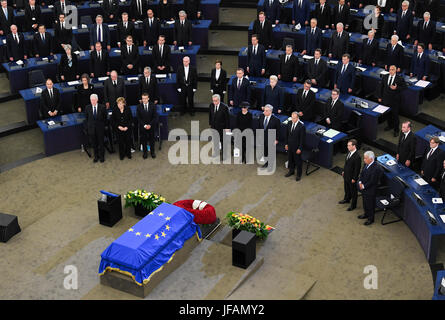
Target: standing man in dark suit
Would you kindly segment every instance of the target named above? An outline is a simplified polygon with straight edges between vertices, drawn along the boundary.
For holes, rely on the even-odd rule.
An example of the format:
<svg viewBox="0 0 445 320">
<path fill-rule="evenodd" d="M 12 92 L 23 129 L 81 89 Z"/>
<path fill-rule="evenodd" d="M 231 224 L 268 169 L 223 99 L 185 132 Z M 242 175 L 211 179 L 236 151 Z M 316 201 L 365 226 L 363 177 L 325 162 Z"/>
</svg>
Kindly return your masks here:
<svg viewBox="0 0 445 320">
<path fill-rule="evenodd" d="M 90 50 L 94 50 L 94 46 L 97 41 L 101 42 L 103 48 L 105 48 L 105 46 L 109 52 L 111 48 L 110 41 L 110 33 L 109 29 L 107 25 L 103 23 L 103 19 L 101 15 L 97 15 L 96 18 L 96 24 L 93 24 L 90 28 Z"/>
<path fill-rule="evenodd" d="M 54 21 L 56 21 L 60 14 L 65 14 L 63 15 L 68 16 L 69 15 L 71 11 L 70 8 L 71 4 L 69 1 L 63 0 L 59 0 L 54 3 L 54 13 L 53 18 L 54 16 Z"/>
<path fill-rule="evenodd" d="M 354 88 L 355 76 L 355 68 L 350 62 L 350 58 L 349 54 L 344 54 L 342 57 L 342 63 L 338 63 L 336 71 L 335 78 L 334 88 L 338 88 L 341 93 L 352 94 Z"/>
<path fill-rule="evenodd" d="M 397 34 L 402 42 L 409 42 L 411 37 L 413 25 L 413 17 L 412 12 L 408 9 L 409 5 L 409 1 L 403 1 L 401 7 L 402 8 L 398 10 L 396 18 L 396 29 L 394 30 L 394 34 Z"/>
<path fill-rule="evenodd" d="M 346 31 L 349 27 L 349 16 L 350 8 L 346 3 L 345 5 L 345 0 L 339 0 L 338 5 L 334 7 L 333 8 L 332 10 L 333 18 L 331 19 L 332 23 L 331 27 L 334 29 L 337 24 L 338 26 L 338 23 L 342 23 Z"/>
<path fill-rule="evenodd" d="M 275 139 L 274 144 L 277 145 L 280 138 L 280 131 L 281 123 L 279 119 L 272 114 L 274 108 L 270 105 L 266 105 L 264 109 L 263 113 L 259 118 L 259 128 L 264 130 L 264 137 L 263 141 L 264 147 L 264 157 L 266 161 L 262 167 L 265 168 L 272 169 L 275 165 L 275 161 L 276 155 L 269 154 L 268 140 L 269 132 L 272 136 L 272 130 L 275 130 Z M 269 161 L 273 165 L 268 168 Z"/>
<path fill-rule="evenodd" d="M 442 171 L 440 177 L 440 182 L 439 193 L 443 201 L 445 201 L 445 160 L 443 160 L 443 166 Z"/>
<path fill-rule="evenodd" d="M 54 50 L 53 49 L 53 39 L 50 33 L 46 31 L 45 26 L 43 25 L 39 25 L 39 29 L 38 27 L 39 32 L 34 34 L 33 41 L 33 52 L 35 57 L 47 57 L 51 55 L 53 55 Z"/>
<path fill-rule="evenodd" d="M 308 26 L 306 29 L 304 45 L 304 49 L 301 54 L 304 55 L 306 54 L 312 56 L 314 55 L 315 49 L 320 48 L 322 44 L 322 33 L 321 29 L 317 27 L 317 21 L 314 17 L 310 21 L 310 29 Z"/>
<path fill-rule="evenodd" d="M 341 58 L 343 54 L 348 53 L 349 39 L 349 34 L 343 30 L 343 25 L 341 22 L 337 23 L 336 32 L 333 32 L 330 40 L 328 54 L 329 58 L 334 59 L 339 59 Z"/>
<path fill-rule="evenodd" d="M 278 24 L 280 19 L 281 9 L 281 4 L 280 6 L 279 0 L 265 0 L 263 4 L 263 6 L 261 10 L 265 13 L 266 18 L 270 21 L 275 24 Z"/>
<path fill-rule="evenodd" d="M 118 76 L 117 72 L 114 69 L 110 74 L 110 78 L 106 79 L 104 83 L 104 98 L 105 104 L 107 109 L 116 107 L 116 101 L 118 97 L 124 97 L 126 100 L 126 93 L 125 82 L 122 78 Z"/>
<path fill-rule="evenodd" d="M 121 16 L 122 17 L 122 21 L 120 21 L 117 25 L 117 44 L 120 49 L 121 45 L 126 43 L 126 38 L 129 34 L 130 35 L 135 39 L 135 27 L 133 22 L 129 20 L 128 14 L 127 12 L 123 12 Z"/>
<path fill-rule="evenodd" d="M 143 73 L 143 75 L 139 77 L 139 94 L 141 97 L 143 93 L 147 93 L 149 97 L 150 101 L 152 101 L 156 105 L 159 101 L 158 86 L 156 78 L 151 74 L 151 68 L 149 67 L 145 67 Z"/>
<path fill-rule="evenodd" d="M 72 29 L 65 21 L 65 17 L 64 13 L 59 15 L 59 20 L 55 23 L 54 28 L 54 49 L 55 53 L 63 53 L 64 51 L 64 46 L 68 44 L 71 45 L 73 36 Z"/>
<path fill-rule="evenodd" d="M 411 131 L 411 121 L 406 121 L 402 123 L 402 134 L 401 134 L 398 142 L 396 158 L 399 163 L 408 167 L 411 167 L 411 164 L 413 164 L 415 159 L 416 143 L 416 139 L 415 135 Z"/>
<path fill-rule="evenodd" d="M 41 9 L 39 5 L 37 5 L 35 0 L 29 0 L 29 2 L 25 7 L 25 26 L 24 31 L 32 32 L 31 31 L 37 32 L 38 30 L 38 26 L 42 23 L 41 16 Z"/>
<path fill-rule="evenodd" d="M 170 55 L 171 51 L 170 46 L 166 45 L 165 44 L 165 36 L 161 34 L 158 38 L 157 45 L 155 46 L 154 47 L 152 52 L 154 64 L 154 73 L 165 74 L 170 72 Z"/>
<path fill-rule="evenodd" d="M 386 49 L 385 70 L 387 70 L 392 65 L 396 65 L 396 71 L 400 73 L 402 69 L 404 64 L 403 65 L 404 53 L 404 49 L 399 43 L 398 45 L 399 37 L 396 35 L 392 35 L 391 37 L 390 44 L 389 42 Z"/>
<path fill-rule="evenodd" d="M 158 126 L 159 119 L 157 111 L 157 106 L 149 102 L 149 97 L 147 93 L 142 93 L 142 102 L 138 105 L 137 110 L 137 114 L 139 126 L 140 142 L 142 146 L 143 150 L 143 158 L 146 159 L 148 155 L 147 145 L 150 144 L 150 150 L 152 158 L 156 158 L 155 149 L 155 131 Z"/>
<path fill-rule="evenodd" d="M 317 20 L 319 27 L 324 30 L 329 29 L 331 26 L 331 8 L 327 3 L 326 5 L 326 0 L 320 0 L 320 2 L 316 4 L 315 10 L 313 14 L 313 15 Z"/>
<path fill-rule="evenodd" d="M 252 33 L 258 35 L 259 41 L 259 43 L 265 47 L 266 49 L 270 49 L 274 45 L 273 40 L 274 39 L 273 34 L 272 25 L 271 21 L 267 20 L 263 11 L 258 14 L 258 19 L 254 21 Z"/>
<path fill-rule="evenodd" d="M 344 186 L 345 194 L 344 199 L 339 202 L 339 204 L 343 204 L 351 202 L 351 204 L 346 211 L 351 211 L 355 209 L 357 205 L 357 182 L 359 177 L 361 166 L 361 158 L 357 150 L 357 142 L 354 138 L 348 141 L 347 146 L 349 152 L 345 160 L 344 168 L 342 174 L 344 181 Z"/>
<path fill-rule="evenodd" d="M 235 107 L 239 107 L 242 102 L 246 102 L 250 103 L 251 90 L 250 83 L 244 76 L 244 71 L 242 68 L 238 68 L 236 72 L 236 77 L 233 79 L 229 88 L 228 98 L 230 106 Z"/>
<path fill-rule="evenodd" d="M 287 177 L 292 176 L 295 172 L 295 167 L 297 167 L 296 181 L 300 181 L 302 174 L 302 160 L 301 155 L 304 146 L 306 134 L 306 129 L 304 125 L 300 120 L 297 112 L 292 112 L 291 119 L 292 117 L 292 121 L 288 122 L 287 127 L 286 137 L 285 148 L 288 154 L 288 166 L 289 172 L 284 176 Z"/>
<path fill-rule="evenodd" d="M 374 30 L 370 30 L 369 32 L 368 30 L 368 38 L 363 40 L 361 54 L 360 58 L 358 62 L 361 64 L 372 66 L 374 67 L 376 64 L 378 57 L 379 47 L 379 43 L 377 39 L 374 39 L 375 32 Z"/>
<path fill-rule="evenodd" d="M 126 39 L 126 45 L 121 48 L 121 58 L 122 60 L 121 73 L 126 75 L 133 74 L 139 74 L 139 52 L 138 47 L 133 44 L 133 38 L 129 35 Z"/>
<path fill-rule="evenodd" d="M 316 98 L 315 93 L 311 89 L 311 81 L 307 79 L 304 83 L 303 87 L 298 90 L 296 97 L 296 101 L 295 110 L 298 114 L 299 118 L 303 121 L 313 121 L 314 115 L 313 116 L 315 102 Z"/>
<path fill-rule="evenodd" d="M 105 106 L 102 104 L 98 104 L 98 97 L 96 94 L 92 94 L 90 97 L 91 104 L 86 106 L 85 113 L 86 117 L 85 121 L 90 142 L 94 149 L 94 162 L 97 162 L 100 158 L 100 162 L 103 163 L 104 161 L 104 143 L 105 123 L 107 119 L 107 112 Z"/>
<path fill-rule="evenodd" d="M 291 45 L 286 45 L 285 54 L 280 56 L 280 71 L 278 75 L 278 79 L 288 82 L 297 82 L 297 78 L 299 66 L 299 62 L 297 57 L 293 55 L 293 49 Z"/>
<path fill-rule="evenodd" d="M 443 165 L 444 157 L 444 153 L 439 147 L 440 142 L 439 137 L 435 136 L 430 139 L 430 148 L 428 148 L 424 155 L 421 167 L 421 174 L 425 181 L 437 189 L 439 185 L 438 183 L 440 179 L 440 175 Z"/>
<path fill-rule="evenodd" d="M 327 73 L 328 69 L 327 62 L 321 58 L 321 49 L 317 48 L 314 52 L 314 58 L 308 61 L 307 66 L 306 75 L 307 73 L 307 78 L 311 80 L 312 85 L 319 87 L 325 87 L 327 83 Z"/>
<path fill-rule="evenodd" d="M 422 43 L 429 49 L 427 50 L 432 50 L 433 48 L 433 44 L 436 31 L 436 22 L 430 20 L 430 14 L 429 12 L 425 12 L 423 16 L 424 18 L 418 22 L 417 27 L 417 32 L 416 37 L 414 43 L 414 45 L 419 45 L 417 44 Z M 429 0 L 424 0 L 427 1 Z"/>
<path fill-rule="evenodd" d="M 14 12 L 12 7 L 8 6 L 8 4 L 6 0 L 2 0 L 1 2 L 0 17 L 0 35 L 5 36 L 10 33 L 10 28 L 11 26 L 14 22 Z"/>
<path fill-rule="evenodd" d="M 49 77 L 46 81 L 46 88 L 42 91 L 40 100 L 40 104 L 41 112 L 43 119 L 56 116 L 62 114 L 61 102 L 60 97 L 60 93 L 58 89 L 53 87 L 53 81 Z"/>
<path fill-rule="evenodd" d="M 440 4 L 440 0 L 425 0 L 423 1 L 422 10 L 421 8 L 420 12 L 429 12 L 431 15 L 431 19 L 435 20 L 436 22 L 439 17 L 440 10 L 439 8 Z"/>
<path fill-rule="evenodd" d="M 214 151 L 219 150 L 219 142 L 221 145 L 221 149 L 224 150 L 223 137 L 226 131 L 230 131 L 230 116 L 228 108 L 226 104 L 222 103 L 219 95 L 215 93 L 212 97 L 212 102 L 209 106 L 209 126 L 213 129 L 217 131 L 219 137 L 213 136 L 212 138 L 214 145 Z"/>
<path fill-rule="evenodd" d="M 326 101 L 325 108 L 325 118 L 323 122 L 326 127 L 334 129 L 338 131 L 341 129 L 343 114 L 344 110 L 344 106 L 343 102 L 339 99 L 340 91 L 339 89 L 333 89 L 331 93 L 331 97 Z"/>
<path fill-rule="evenodd" d="M 179 20 L 176 20 L 174 24 L 173 40 L 173 44 L 176 46 L 181 46 L 192 45 L 192 26 L 191 22 L 187 19 L 186 18 L 187 14 L 183 11 L 179 11 Z"/>
<path fill-rule="evenodd" d="M 7 49 L 7 55 L 10 61 L 26 60 L 28 55 L 28 49 L 23 34 L 18 32 L 16 25 L 11 25 L 11 33 L 7 35 L 6 41 Z"/>
<path fill-rule="evenodd" d="M 190 65 L 190 58 L 187 56 L 183 58 L 183 65 L 179 67 L 177 71 L 177 89 L 180 94 L 180 100 L 183 107 L 182 114 L 185 114 L 185 111 L 188 110 L 191 116 L 194 116 L 194 94 L 197 89 L 197 72 L 196 68 Z"/>
<path fill-rule="evenodd" d="M 103 0 L 102 7 L 104 15 L 104 21 L 108 23 L 115 21 L 117 17 L 119 10 L 119 4 L 118 0 Z"/>
<path fill-rule="evenodd" d="M 417 54 L 413 54 L 411 64 L 410 77 L 417 77 L 418 80 L 426 80 L 428 76 L 429 70 L 429 61 L 430 61 L 428 56 L 429 55 L 424 52 L 424 45 L 425 44 L 421 43 L 417 45 Z"/>
<path fill-rule="evenodd" d="M 130 7 L 130 12 L 133 23 L 135 21 L 141 21 L 145 18 L 148 7 L 148 1 L 146 0 L 134 0 L 133 2 L 132 0 Z"/>
<path fill-rule="evenodd" d="M 358 183 L 359 190 L 362 192 L 364 213 L 357 218 L 361 219 L 367 219 L 364 224 L 367 225 L 373 224 L 374 220 L 376 197 L 376 190 L 378 186 L 381 174 L 381 170 L 379 166 L 375 161 L 375 155 L 373 151 L 368 151 L 364 153 L 364 162 L 365 164 L 361 172 Z"/>
<path fill-rule="evenodd" d="M 390 115 L 388 119 L 388 126 L 383 130 L 388 131 L 393 129 L 395 137 L 399 135 L 399 107 L 401 103 L 401 93 L 406 86 L 404 79 L 400 76 L 396 74 L 396 66 L 392 65 L 389 69 L 389 74 L 383 76 L 382 80 L 381 80 L 378 92 L 379 92 L 379 97 L 378 101 L 391 108 Z"/>
<path fill-rule="evenodd" d="M 197 14 L 200 8 L 201 2 L 201 0 L 184 0 L 184 9 L 188 16 L 191 21 L 197 20 Z"/>
<path fill-rule="evenodd" d="M 258 41 L 258 36 L 254 34 L 251 38 L 251 45 L 249 45 L 247 52 L 247 71 L 250 76 L 256 77 L 260 77 L 265 74 L 266 62 L 266 56 L 264 47 Z"/>
<path fill-rule="evenodd" d="M 212 94 L 217 94 L 220 96 L 220 100 L 224 103 L 224 96 L 226 92 L 227 88 L 227 75 L 226 71 L 222 68 L 222 61 L 220 60 L 216 60 L 215 64 L 215 68 L 212 69 L 211 72 L 210 86 L 210 90 Z"/>
<path fill-rule="evenodd" d="M 108 76 L 110 73 L 109 58 L 108 51 L 103 49 L 100 42 L 96 42 L 95 46 L 95 50 L 90 52 L 90 75 L 92 78 L 97 77 L 101 77 Z"/>
<path fill-rule="evenodd" d="M 300 24 L 301 28 L 309 24 L 310 12 L 311 6 L 311 2 L 308 0 L 293 0 L 292 17 L 292 24 L 295 25 Z"/>
<path fill-rule="evenodd" d="M 147 12 L 147 17 L 144 21 L 143 26 L 143 44 L 145 47 L 154 46 L 156 43 L 158 39 L 160 32 L 160 24 L 159 19 L 154 17 L 154 14 L 152 9 L 148 9 Z"/>
</svg>

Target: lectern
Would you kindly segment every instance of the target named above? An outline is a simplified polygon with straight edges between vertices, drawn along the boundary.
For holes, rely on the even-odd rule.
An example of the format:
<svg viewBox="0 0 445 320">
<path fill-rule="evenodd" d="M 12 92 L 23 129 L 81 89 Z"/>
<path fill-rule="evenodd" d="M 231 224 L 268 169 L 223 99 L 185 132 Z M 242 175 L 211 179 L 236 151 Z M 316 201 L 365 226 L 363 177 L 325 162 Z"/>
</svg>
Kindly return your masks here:
<svg viewBox="0 0 445 320">
<path fill-rule="evenodd" d="M 99 220 L 100 224 L 110 227 L 112 227 L 122 218 L 122 214 L 121 195 L 114 197 L 107 195 L 105 201 L 101 199 L 98 200 L 98 206 Z"/>
<path fill-rule="evenodd" d="M 242 230 L 244 231 L 240 231 L 232 241 L 232 265 L 238 267 L 242 268 L 247 269 L 252 262 L 256 259 L 256 234 L 249 232 Z"/>
</svg>

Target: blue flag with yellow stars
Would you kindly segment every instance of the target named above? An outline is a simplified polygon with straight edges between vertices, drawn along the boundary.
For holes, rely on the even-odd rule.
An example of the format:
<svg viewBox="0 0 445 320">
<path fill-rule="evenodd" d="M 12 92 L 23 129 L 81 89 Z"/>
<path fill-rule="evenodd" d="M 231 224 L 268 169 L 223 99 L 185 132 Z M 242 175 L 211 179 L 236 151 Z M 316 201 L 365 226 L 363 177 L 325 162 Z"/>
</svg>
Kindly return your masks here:
<svg viewBox="0 0 445 320">
<path fill-rule="evenodd" d="M 110 270 L 117 271 L 131 276 L 138 285 L 146 284 L 150 279 L 150 276 L 155 272 L 161 270 L 164 264 L 170 262 L 177 250 L 181 249 L 186 241 L 196 234 L 199 240 L 201 240 L 201 231 L 198 225 L 193 221 L 194 215 L 182 208 L 167 203 L 163 203 L 127 231 L 112 243 L 101 255 L 101 262 L 99 268 L 99 274 L 101 275 Z"/>
</svg>

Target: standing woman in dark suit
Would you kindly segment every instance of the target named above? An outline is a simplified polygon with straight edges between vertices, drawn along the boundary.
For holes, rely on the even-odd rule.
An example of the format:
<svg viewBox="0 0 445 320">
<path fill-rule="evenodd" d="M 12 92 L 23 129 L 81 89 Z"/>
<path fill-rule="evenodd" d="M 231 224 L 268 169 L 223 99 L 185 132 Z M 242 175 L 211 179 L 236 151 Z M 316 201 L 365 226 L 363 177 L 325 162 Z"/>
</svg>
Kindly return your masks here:
<svg viewBox="0 0 445 320">
<path fill-rule="evenodd" d="M 158 10 L 158 16 L 161 22 L 172 21 L 174 20 L 172 12 L 172 8 L 170 2 L 169 4 L 169 0 L 163 0 L 159 3 Z"/>
<path fill-rule="evenodd" d="M 210 91 L 214 94 L 219 94 L 221 98 L 221 102 L 224 102 L 224 96 L 226 92 L 227 80 L 227 75 L 226 71 L 222 68 L 222 61 L 220 60 L 216 60 L 215 65 L 215 67 L 211 72 Z"/>
<path fill-rule="evenodd" d="M 131 125 L 133 121 L 132 113 L 130 107 L 127 108 L 125 98 L 120 97 L 116 100 L 117 106 L 113 110 L 111 122 L 112 126 L 115 131 L 118 139 L 120 160 L 123 160 L 126 155 L 131 160 Z"/>
<path fill-rule="evenodd" d="M 249 107 L 249 103 L 247 102 L 243 102 L 240 104 L 241 110 L 241 111 L 237 113 L 236 119 L 236 123 L 235 128 L 240 130 L 242 132 L 247 129 L 252 129 L 252 113 L 250 113 L 248 109 Z M 242 139 L 241 143 L 242 155 L 242 162 L 246 164 L 246 146 L 248 142 L 245 136 L 243 136 Z"/>
<path fill-rule="evenodd" d="M 79 74 L 77 72 L 77 56 L 71 52 L 72 48 L 71 45 L 65 45 L 64 50 L 65 48 L 65 54 L 62 55 L 60 64 L 59 65 L 59 74 L 61 81 L 72 81 L 78 79 L 79 79 Z"/>
<path fill-rule="evenodd" d="M 78 85 L 76 89 L 77 89 L 75 101 L 75 108 L 77 112 L 84 112 L 87 105 L 90 104 L 90 98 L 91 94 L 95 93 L 94 90 L 94 85 L 90 84 L 90 80 L 89 76 L 85 73 L 81 75 L 81 84 Z"/>
</svg>

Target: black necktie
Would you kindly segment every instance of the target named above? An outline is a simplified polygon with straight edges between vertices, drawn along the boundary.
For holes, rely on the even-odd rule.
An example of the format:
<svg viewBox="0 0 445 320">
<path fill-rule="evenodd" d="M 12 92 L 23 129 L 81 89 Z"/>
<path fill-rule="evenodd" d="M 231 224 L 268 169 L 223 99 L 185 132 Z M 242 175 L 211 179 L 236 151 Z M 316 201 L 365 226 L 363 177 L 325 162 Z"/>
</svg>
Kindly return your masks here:
<svg viewBox="0 0 445 320">
<path fill-rule="evenodd" d="M 97 113 L 96 108 L 98 107 L 94 106 L 93 109 L 93 115 L 94 119 L 96 119 Z"/>
<path fill-rule="evenodd" d="M 264 123 L 264 129 L 266 129 L 268 125 L 268 123 L 269 121 L 267 117 L 266 116 Z"/>
<path fill-rule="evenodd" d="M 113 81 L 113 85 L 116 89 L 117 86 L 117 82 L 115 81 Z"/>
<path fill-rule="evenodd" d="M 433 149 L 431 149 L 427 156 L 427 159 L 429 159 L 433 152 Z"/>
<path fill-rule="evenodd" d="M 146 77 L 146 83 L 148 87 L 149 84 L 149 77 Z"/>
<path fill-rule="evenodd" d="M 351 155 L 351 152 L 349 152 L 347 158 L 348 161 Z"/>
</svg>

